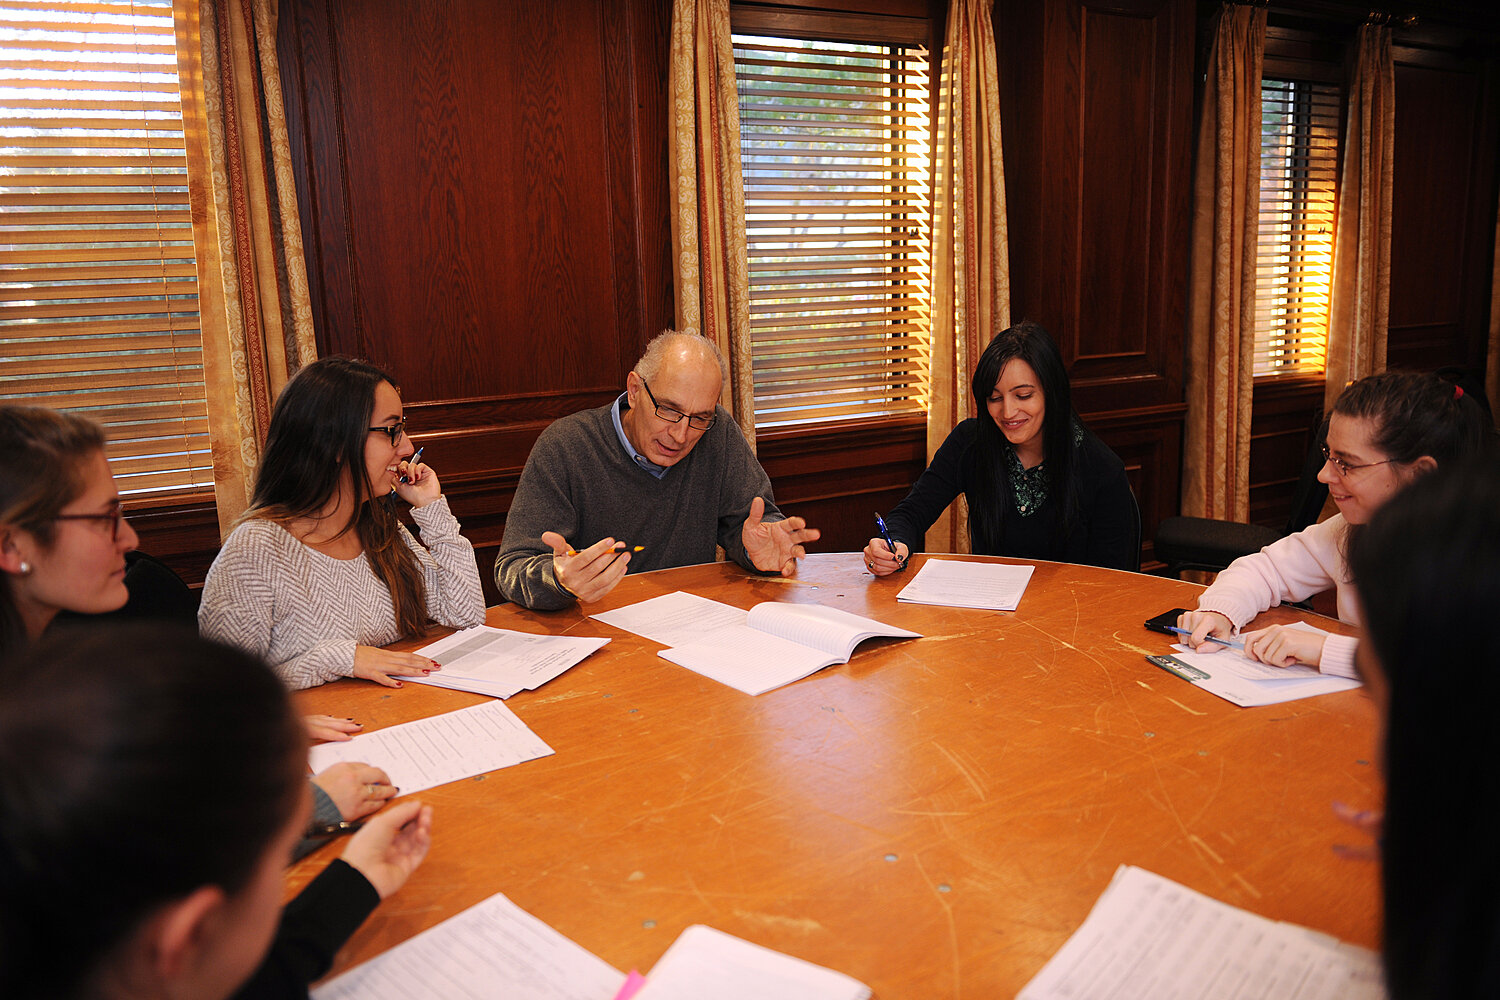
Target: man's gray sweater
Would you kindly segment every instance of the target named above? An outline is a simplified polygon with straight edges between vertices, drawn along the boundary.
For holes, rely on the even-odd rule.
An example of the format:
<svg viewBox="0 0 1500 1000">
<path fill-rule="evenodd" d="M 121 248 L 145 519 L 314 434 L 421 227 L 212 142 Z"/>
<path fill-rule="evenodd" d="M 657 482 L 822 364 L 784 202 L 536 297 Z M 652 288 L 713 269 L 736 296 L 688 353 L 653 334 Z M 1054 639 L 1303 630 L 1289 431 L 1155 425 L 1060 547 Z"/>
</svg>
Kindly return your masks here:
<svg viewBox="0 0 1500 1000">
<path fill-rule="evenodd" d="M 632 553 L 629 570 L 636 572 L 714 561 L 716 542 L 736 563 L 754 570 L 743 549 L 741 530 L 755 496 L 766 499 L 765 521 L 783 519 L 774 503 L 770 482 L 731 416 L 719 406 L 715 423 L 684 458 L 669 468 L 660 480 L 635 463 L 623 448 L 610 416 L 610 405 L 559 418 L 542 433 L 525 464 L 507 519 L 502 545 L 495 564 L 495 583 L 506 598 L 531 609 L 550 610 L 570 606 L 576 599 L 555 581 L 552 549 L 540 541 L 543 531 L 556 531 L 578 550 L 609 536 L 644 550 Z"/>
</svg>

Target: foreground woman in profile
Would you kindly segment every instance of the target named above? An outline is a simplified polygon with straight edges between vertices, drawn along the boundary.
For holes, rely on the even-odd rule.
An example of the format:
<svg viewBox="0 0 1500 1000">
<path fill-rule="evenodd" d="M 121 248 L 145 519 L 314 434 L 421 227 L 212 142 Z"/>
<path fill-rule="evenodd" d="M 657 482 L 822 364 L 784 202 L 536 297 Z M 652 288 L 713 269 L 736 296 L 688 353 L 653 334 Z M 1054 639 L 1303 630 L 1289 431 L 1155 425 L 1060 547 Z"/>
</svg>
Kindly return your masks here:
<svg viewBox="0 0 1500 1000">
<path fill-rule="evenodd" d="M 434 470 L 414 459 L 397 388 L 381 370 L 362 362 L 336 357 L 309 363 L 290 380 L 276 401 L 250 507 L 223 546 L 205 581 L 199 620 L 202 633 L 264 657 L 291 688 L 305 688 L 352 675 L 399 688 L 402 676 L 422 676 L 439 667 L 418 654 L 378 648 L 399 639 L 422 635 L 429 619 L 458 629 L 484 623 L 485 607 L 473 551 L 449 508 Z M 409 505 L 426 547 L 418 543 L 396 517 L 396 498 Z"/>
<path fill-rule="evenodd" d="M 336 951 L 379 901 L 396 891 L 425 857 L 430 838 L 431 809 L 413 801 L 392 806 L 367 822 L 337 859 L 282 912 L 282 870 L 307 820 L 306 736 L 277 677 L 250 656 L 173 628 L 115 625 L 53 636 L 28 651 L 23 670 L 12 662 L 0 710 L 0 980 L 9 998 L 197 997 L 305 997 L 307 984 L 326 971 Z"/>
<path fill-rule="evenodd" d="M 1381 710 L 1387 791 L 1381 852 L 1384 905 L 1383 952 L 1392 1000 L 1500 997 L 1500 857 L 1494 849 L 1494 810 L 1500 791 L 1495 762 L 1500 756 L 1500 735 L 1493 722 L 1500 699 L 1500 632 L 1487 619 L 1500 605 L 1500 468 L 1492 462 L 1434 473 L 1385 505 L 1351 546 L 1349 561 L 1367 625 L 1357 656 L 1360 670 Z"/>
<path fill-rule="evenodd" d="M 971 391 L 980 417 L 964 420 L 955 427 L 909 493 L 886 517 L 896 552 L 881 538 L 871 538 L 863 553 L 873 575 L 884 576 L 903 568 L 910 552 L 921 548 L 924 534 L 959 494 L 966 496 L 972 553 L 1060 561 L 1134 570 L 1138 563 L 1138 516 L 1122 461 L 1083 425 L 1072 407 L 1070 384 L 1060 351 L 1042 326 L 1025 321 L 998 334 L 981 355 L 973 373 Z"/>
</svg>

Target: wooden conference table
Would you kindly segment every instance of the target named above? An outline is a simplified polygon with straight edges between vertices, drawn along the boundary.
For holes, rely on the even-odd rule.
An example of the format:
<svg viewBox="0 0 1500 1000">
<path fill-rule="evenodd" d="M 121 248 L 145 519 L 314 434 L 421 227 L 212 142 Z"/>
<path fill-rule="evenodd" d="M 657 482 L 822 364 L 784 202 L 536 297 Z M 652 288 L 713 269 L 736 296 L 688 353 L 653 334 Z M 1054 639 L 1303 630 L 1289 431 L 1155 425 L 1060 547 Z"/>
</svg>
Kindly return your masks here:
<svg viewBox="0 0 1500 1000">
<path fill-rule="evenodd" d="M 837 607 L 924 633 L 922 640 L 867 640 L 849 662 L 754 698 L 661 659 L 656 644 L 569 611 L 536 614 L 509 604 L 489 609 L 489 625 L 539 633 L 610 636 L 610 644 L 547 685 L 507 702 L 556 754 L 420 794 L 435 810 L 433 850 L 409 883 L 375 912 L 339 956 L 336 972 L 353 966 L 499 891 L 619 969 L 648 969 L 686 926 L 700 922 L 854 976 L 885 999 L 1012 997 L 1077 928 L 1119 864 L 1137 865 L 1248 910 L 1374 947 L 1378 928 L 1377 865 L 1336 855 L 1335 845 L 1369 842 L 1330 813 L 1333 799 L 1363 808 L 1379 802 L 1372 703 L 1360 689 L 1253 710 L 1238 708 L 1147 663 L 1143 654 L 1166 652 L 1169 639 L 1141 627 L 1147 616 L 1195 602 L 1196 584 L 1095 568 L 1039 562 L 1017 613 L 899 604 L 895 598 L 915 569 L 878 581 L 865 571 L 858 553 L 808 556 L 791 581 L 754 577 L 728 562 L 631 575 L 592 611 L 616 607 L 680 589 L 747 608 L 762 601 L 811 602 Z M 297 694 L 298 710 L 356 717 L 370 730 L 479 703 L 481 696 L 411 684 L 398 691 L 359 681 L 343 681 Z M 289 880 L 298 889 L 342 848 L 330 845 L 296 865 Z M 1276 608 L 1258 624 L 1298 617 Z"/>
</svg>

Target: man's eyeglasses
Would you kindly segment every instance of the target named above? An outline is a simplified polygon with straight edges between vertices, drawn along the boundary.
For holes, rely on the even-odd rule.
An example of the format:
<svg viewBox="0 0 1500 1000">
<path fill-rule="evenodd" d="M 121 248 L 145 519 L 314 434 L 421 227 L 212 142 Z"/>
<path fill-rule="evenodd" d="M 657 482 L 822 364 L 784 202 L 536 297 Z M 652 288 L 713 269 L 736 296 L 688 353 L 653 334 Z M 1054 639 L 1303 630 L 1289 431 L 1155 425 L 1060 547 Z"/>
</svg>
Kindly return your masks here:
<svg viewBox="0 0 1500 1000">
<path fill-rule="evenodd" d="M 110 522 L 110 532 L 111 542 L 118 539 L 120 527 L 124 519 L 124 510 L 123 501 L 116 499 L 113 504 L 111 511 L 105 513 L 83 514 L 61 514 L 53 516 L 53 520 L 101 520 Z"/>
<path fill-rule="evenodd" d="M 714 425 L 716 418 L 716 414 L 704 415 L 687 415 L 672 407 L 663 406 L 657 402 L 646 380 L 642 378 L 642 383 L 653 405 L 656 416 L 661 419 L 670 423 L 677 423 L 686 418 L 690 428 L 699 431 L 706 431 Z"/>
<path fill-rule="evenodd" d="M 1385 464 L 1395 461 L 1395 459 L 1389 459 L 1378 462 L 1357 465 L 1348 463 L 1333 456 L 1328 446 L 1324 444 L 1321 449 L 1325 461 L 1332 464 L 1342 476 L 1347 476 L 1352 472 Z"/>
<path fill-rule="evenodd" d="M 389 426 L 377 426 L 368 428 L 370 432 L 380 432 L 388 435 L 393 446 L 397 445 L 402 435 L 404 434 L 406 425 L 404 419 Z"/>
</svg>

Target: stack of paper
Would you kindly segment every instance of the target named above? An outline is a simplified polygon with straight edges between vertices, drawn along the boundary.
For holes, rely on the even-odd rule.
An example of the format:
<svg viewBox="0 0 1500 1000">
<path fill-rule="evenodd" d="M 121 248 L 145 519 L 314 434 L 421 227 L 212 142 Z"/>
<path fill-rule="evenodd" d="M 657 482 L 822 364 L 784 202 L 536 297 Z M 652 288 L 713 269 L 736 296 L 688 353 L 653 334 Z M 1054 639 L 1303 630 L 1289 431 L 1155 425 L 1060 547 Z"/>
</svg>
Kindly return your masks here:
<svg viewBox="0 0 1500 1000">
<path fill-rule="evenodd" d="M 762 947 L 702 925 L 689 926 L 668 949 L 645 980 L 634 972 L 628 977 L 498 893 L 312 991 L 313 1000 L 410 1000 L 415 997 L 463 998 L 467 1000 L 701 1000 L 865 1000 L 871 991 L 850 977 Z"/>
<path fill-rule="evenodd" d="M 1246 1000 L 1275 997 L 1279 1000 L 1382 1000 L 1385 994 L 1378 955 L 1293 924 L 1276 922 L 1225 904 L 1144 870 L 1122 864 L 1080 928 L 1019 994 L 1017 1000 L 1076 1000 L 1087 997 L 1114 1000 Z"/>
<path fill-rule="evenodd" d="M 848 662 L 857 644 L 871 637 L 919 638 L 920 634 L 837 609 L 816 605 L 764 601 L 748 612 L 681 591 L 593 616 L 601 621 L 674 647 L 658 652 L 661 657 L 754 696 L 800 679 L 834 663 Z"/>
<path fill-rule="evenodd" d="M 552 754 L 553 750 L 532 732 L 502 701 L 492 702 L 355 736 L 351 741 L 319 744 L 310 750 L 309 763 L 315 774 L 338 762 L 363 762 L 384 770 L 403 795 Z"/>
<path fill-rule="evenodd" d="M 538 635 L 482 626 L 477 626 L 451 634 L 415 651 L 441 664 L 442 670 L 425 677 L 405 677 L 409 681 L 488 695 L 503 699 L 523 690 L 533 690 L 551 680 L 609 642 L 607 638 Z"/>
<path fill-rule="evenodd" d="M 941 559 L 928 559 L 916 575 L 897 596 L 898 601 L 943 606 L 1008 611 L 1015 611 L 1028 584 L 1035 567 L 1030 566 Z"/>
</svg>

